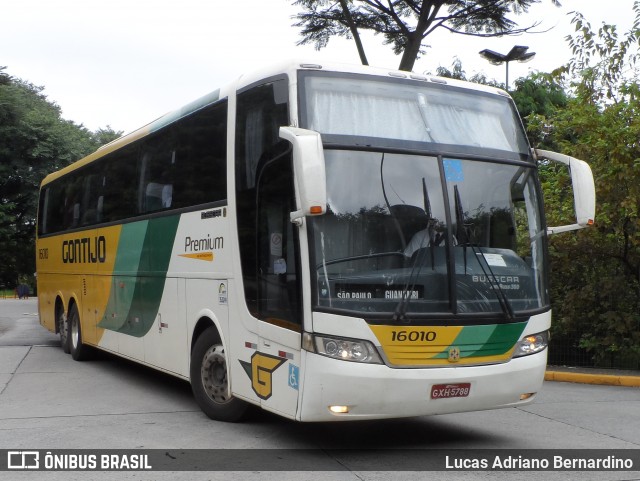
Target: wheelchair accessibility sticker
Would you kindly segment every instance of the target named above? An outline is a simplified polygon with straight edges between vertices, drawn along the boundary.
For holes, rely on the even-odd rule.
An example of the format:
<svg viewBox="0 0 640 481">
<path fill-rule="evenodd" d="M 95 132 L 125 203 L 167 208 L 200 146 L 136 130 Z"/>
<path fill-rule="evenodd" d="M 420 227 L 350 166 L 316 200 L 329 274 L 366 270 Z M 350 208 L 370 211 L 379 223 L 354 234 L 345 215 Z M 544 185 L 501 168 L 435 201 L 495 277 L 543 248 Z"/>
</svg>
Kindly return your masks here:
<svg viewBox="0 0 640 481">
<path fill-rule="evenodd" d="M 289 369 L 288 384 L 292 389 L 298 390 L 299 388 L 299 367 L 294 365 L 290 363 L 289 365 Z"/>
</svg>

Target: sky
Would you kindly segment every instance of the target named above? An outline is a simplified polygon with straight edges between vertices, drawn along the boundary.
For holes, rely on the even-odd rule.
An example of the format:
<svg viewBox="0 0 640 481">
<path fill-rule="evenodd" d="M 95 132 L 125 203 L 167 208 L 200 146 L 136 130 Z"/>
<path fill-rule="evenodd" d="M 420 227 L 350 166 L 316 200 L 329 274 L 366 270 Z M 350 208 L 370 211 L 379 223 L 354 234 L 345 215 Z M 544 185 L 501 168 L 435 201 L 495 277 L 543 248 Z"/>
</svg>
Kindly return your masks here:
<svg viewBox="0 0 640 481">
<path fill-rule="evenodd" d="M 115 130 L 130 132 L 183 105 L 230 82 L 241 74 L 284 59 L 298 58 L 317 63 L 334 61 L 358 64 L 359 58 L 353 41 L 337 38 L 331 39 L 327 47 L 317 52 L 312 46 L 296 46 L 300 34 L 291 17 L 299 10 L 287 0 L 0 0 L 0 66 L 6 66 L 6 73 L 45 88 L 44 94 L 62 108 L 62 117 L 94 130 L 109 126 Z M 548 72 L 566 63 L 572 55 L 564 37 L 573 32 L 571 12 L 580 11 L 595 29 L 604 22 L 617 25 L 621 34 L 629 30 L 633 19 L 632 0 L 561 0 L 562 8 L 553 7 L 551 0 L 542 0 L 525 15 L 513 17 L 521 27 L 539 23 L 534 30 L 540 33 L 494 38 L 480 38 L 450 34 L 444 31 L 430 35 L 425 43 L 430 46 L 413 68 L 416 73 L 434 73 L 438 66 L 450 68 L 455 58 L 459 59 L 466 74 L 482 73 L 501 82 L 505 80 L 505 66 L 492 66 L 477 53 L 486 48 L 505 54 L 515 45 L 524 45 L 537 54 L 529 63 L 512 62 L 509 67 L 510 82 L 533 71 Z M 396 69 L 400 60 L 378 36 L 366 36 L 365 49 L 371 65 Z"/>
</svg>

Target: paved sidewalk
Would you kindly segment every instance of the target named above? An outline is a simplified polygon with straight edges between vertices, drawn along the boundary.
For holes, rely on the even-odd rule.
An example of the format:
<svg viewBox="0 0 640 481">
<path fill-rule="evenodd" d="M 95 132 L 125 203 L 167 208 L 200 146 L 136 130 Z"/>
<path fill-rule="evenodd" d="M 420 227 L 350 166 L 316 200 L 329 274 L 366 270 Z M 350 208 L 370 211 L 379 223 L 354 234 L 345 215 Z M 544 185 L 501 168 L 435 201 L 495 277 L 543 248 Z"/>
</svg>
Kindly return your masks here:
<svg viewBox="0 0 640 481">
<path fill-rule="evenodd" d="M 550 381 L 570 382 L 577 383 L 620 386 L 635 387 L 640 387 L 640 371 L 590 368 L 578 368 L 563 366 L 548 366 L 545 376 L 545 380 Z"/>
</svg>

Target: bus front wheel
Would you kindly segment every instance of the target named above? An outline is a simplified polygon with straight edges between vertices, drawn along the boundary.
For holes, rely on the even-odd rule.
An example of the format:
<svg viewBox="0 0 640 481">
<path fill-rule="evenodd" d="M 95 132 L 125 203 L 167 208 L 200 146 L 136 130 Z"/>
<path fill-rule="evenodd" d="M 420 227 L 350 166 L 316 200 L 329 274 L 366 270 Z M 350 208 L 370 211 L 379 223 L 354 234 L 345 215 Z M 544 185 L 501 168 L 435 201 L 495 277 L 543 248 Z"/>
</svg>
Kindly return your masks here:
<svg viewBox="0 0 640 481">
<path fill-rule="evenodd" d="M 192 389 L 196 401 L 204 413 L 212 419 L 222 421 L 235 422 L 241 419 L 247 408 L 247 403 L 229 394 L 229 384 L 227 374 L 227 360 L 225 349 L 215 328 L 210 327 L 200 335 L 195 344 L 191 356 L 190 377 Z"/>
</svg>

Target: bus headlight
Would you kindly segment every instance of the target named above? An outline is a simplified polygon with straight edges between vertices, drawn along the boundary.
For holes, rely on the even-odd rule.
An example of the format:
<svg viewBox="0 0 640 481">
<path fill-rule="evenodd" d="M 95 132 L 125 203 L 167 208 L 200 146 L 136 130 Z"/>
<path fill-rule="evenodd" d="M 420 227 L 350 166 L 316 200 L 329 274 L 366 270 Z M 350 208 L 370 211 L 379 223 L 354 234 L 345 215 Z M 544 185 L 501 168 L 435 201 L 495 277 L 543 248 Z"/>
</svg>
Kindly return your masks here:
<svg viewBox="0 0 640 481">
<path fill-rule="evenodd" d="M 306 342 L 303 343 L 308 350 L 331 358 L 354 362 L 380 364 L 382 361 L 376 349 L 372 343 L 365 340 L 347 339 L 324 336 L 313 335 L 305 332 Z M 314 342 L 309 342 L 311 337 Z"/>
<path fill-rule="evenodd" d="M 549 336 L 548 331 L 545 331 L 540 333 L 526 336 L 516 344 L 513 355 L 514 358 L 537 353 L 543 351 L 548 345 Z"/>
</svg>

